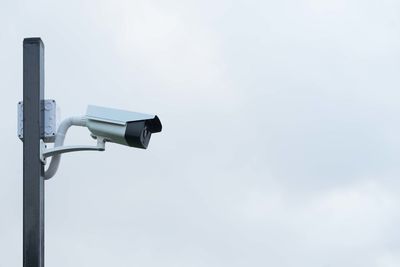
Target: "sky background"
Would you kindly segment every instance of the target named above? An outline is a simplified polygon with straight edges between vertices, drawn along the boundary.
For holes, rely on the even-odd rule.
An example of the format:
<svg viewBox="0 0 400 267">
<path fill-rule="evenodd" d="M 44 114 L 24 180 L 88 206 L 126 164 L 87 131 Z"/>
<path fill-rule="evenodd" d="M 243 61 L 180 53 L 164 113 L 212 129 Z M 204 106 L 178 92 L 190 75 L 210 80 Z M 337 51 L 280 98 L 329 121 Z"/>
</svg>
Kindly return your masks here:
<svg viewBox="0 0 400 267">
<path fill-rule="evenodd" d="M 45 44 L 45 94 L 47 99 L 56 99 L 62 118 L 85 114 L 87 104 L 93 104 L 158 114 L 163 124 L 163 132 L 153 136 L 148 149 L 140 150 L 108 143 L 105 152 L 85 152 L 64 155 L 57 175 L 46 183 L 46 266 L 69 267 L 108 266 L 177 267 L 387 267 L 400 266 L 400 104 L 400 1 L 387 0 L 177 1 L 128 0 L 12 1 L 0 0 L 0 46 L 1 96 L 0 101 L 2 143 L 0 190 L 0 266 L 22 266 L 22 143 L 16 136 L 17 102 L 22 99 L 22 42 L 25 37 L 41 37 Z M 67 137 L 66 144 L 93 144 L 87 129 L 72 128 Z"/>
</svg>

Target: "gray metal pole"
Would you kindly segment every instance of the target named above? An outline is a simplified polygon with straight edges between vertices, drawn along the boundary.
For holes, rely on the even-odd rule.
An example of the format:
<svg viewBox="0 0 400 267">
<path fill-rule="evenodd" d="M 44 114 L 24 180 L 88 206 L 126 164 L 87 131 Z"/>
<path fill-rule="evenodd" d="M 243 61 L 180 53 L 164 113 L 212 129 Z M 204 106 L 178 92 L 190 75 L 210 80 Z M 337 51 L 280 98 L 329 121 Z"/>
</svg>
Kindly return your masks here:
<svg viewBox="0 0 400 267">
<path fill-rule="evenodd" d="M 23 42 L 23 267 L 44 267 L 44 166 L 40 159 L 40 140 L 43 135 L 44 112 L 42 106 L 44 98 L 44 44 L 40 38 L 26 38 Z"/>
</svg>

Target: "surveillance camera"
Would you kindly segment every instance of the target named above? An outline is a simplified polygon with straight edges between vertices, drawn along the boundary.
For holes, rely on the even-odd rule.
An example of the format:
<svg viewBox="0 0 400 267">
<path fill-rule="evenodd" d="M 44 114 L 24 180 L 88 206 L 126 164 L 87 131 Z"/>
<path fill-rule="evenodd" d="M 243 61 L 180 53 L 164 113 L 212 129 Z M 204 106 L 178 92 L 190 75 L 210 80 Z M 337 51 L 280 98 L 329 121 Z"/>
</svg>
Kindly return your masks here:
<svg viewBox="0 0 400 267">
<path fill-rule="evenodd" d="M 86 126 L 89 129 L 93 136 L 104 138 L 104 140 L 116 143 L 133 147 L 146 149 L 150 140 L 151 134 L 161 132 L 162 126 L 159 118 L 155 115 L 144 114 L 140 113 L 121 110 L 90 105 L 88 107 L 86 116 L 87 122 Z"/>
</svg>

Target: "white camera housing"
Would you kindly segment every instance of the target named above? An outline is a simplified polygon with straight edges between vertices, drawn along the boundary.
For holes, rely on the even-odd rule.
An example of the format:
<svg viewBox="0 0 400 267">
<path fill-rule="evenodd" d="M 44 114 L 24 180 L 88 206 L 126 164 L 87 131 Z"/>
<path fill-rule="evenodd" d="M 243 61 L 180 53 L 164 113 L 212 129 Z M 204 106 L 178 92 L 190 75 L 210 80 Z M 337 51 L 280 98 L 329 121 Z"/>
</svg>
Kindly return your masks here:
<svg viewBox="0 0 400 267">
<path fill-rule="evenodd" d="M 153 133 L 161 132 L 162 126 L 159 118 L 155 115 L 146 114 L 122 110 L 97 106 L 89 105 L 87 109 L 86 119 L 87 119 L 86 125 L 94 137 L 100 137 L 107 141 L 138 148 L 146 149 L 148 146 L 152 132 Z"/>
</svg>

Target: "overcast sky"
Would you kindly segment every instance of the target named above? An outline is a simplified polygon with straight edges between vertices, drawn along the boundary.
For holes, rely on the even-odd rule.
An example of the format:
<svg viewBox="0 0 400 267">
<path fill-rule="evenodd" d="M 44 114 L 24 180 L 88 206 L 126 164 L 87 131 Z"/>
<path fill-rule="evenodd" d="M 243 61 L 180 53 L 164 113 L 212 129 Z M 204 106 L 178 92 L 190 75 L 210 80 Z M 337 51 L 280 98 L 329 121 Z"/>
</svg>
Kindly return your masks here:
<svg viewBox="0 0 400 267">
<path fill-rule="evenodd" d="M 2 141 L 0 191 L 0 266 L 22 266 L 22 144 L 16 135 L 16 104 L 22 97 L 22 42 L 25 37 L 41 37 L 45 44 L 46 98 L 56 99 L 62 118 L 85 114 L 87 104 L 93 104 L 158 114 L 163 124 L 163 132 L 153 136 L 148 149 L 140 150 L 108 143 L 105 152 L 86 152 L 64 155 L 56 177 L 46 183 L 46 265 L 61 267 L 113 266 L 172 267 L 387 267 L 400 266 L 400 89 L 400 1 L 390 0 L 173 1 L 102 0 L 98 1 L 12 1 L 0 0 L 0 48 Z M 84 128 L 71 130 L 66 140 L 67 144 L 93 144 L 88 131 Z"/>
</svg>

